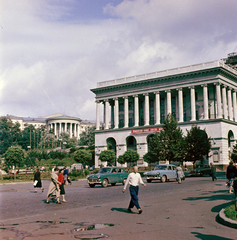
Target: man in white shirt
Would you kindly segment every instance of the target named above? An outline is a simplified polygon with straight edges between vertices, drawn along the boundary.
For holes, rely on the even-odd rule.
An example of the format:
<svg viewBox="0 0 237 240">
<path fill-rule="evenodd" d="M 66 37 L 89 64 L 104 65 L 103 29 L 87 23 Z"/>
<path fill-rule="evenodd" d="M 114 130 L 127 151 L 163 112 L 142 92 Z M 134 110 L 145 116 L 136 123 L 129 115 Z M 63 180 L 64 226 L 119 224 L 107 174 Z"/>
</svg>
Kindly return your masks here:
<svg viewBox="0 0 237 240">
<path fill-rule="evenodd" d="M 131 200 L 128 209 L 129 212 L 132 212 L 131 207 L 132 209 L 135 205 L 138 210 L 139 214 L 143 213 L 142 212 L 142 208 L 141 210 L 140 206 L 138 202 L 138 198 L 139 184 L 140 183 L 144 185 L 145 188 L 146 186 L 146 185 L 143 181 L 140 174 L 138 172 L 138 167 L 136 166 L 134 166 L 133 170 L 135 171 L 129 174 L 125 184 L 124 186 L 123 193 L 126 191 L 126 188 L 129 182 L 130 185 L 129 190 L 130 190 Z"/>
</svg>

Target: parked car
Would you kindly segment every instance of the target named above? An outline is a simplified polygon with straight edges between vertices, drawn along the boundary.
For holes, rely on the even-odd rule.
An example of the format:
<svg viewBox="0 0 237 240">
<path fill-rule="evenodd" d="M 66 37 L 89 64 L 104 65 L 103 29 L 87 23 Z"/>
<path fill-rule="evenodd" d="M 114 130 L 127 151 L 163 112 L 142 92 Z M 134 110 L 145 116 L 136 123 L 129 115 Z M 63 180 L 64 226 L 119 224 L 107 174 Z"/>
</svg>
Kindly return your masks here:
<svg viewBox="0 0 237 240">
<path fill-rule="evenodd" d="M 200 165 L 198 166 L 189 172 L 185 173 L 186 176 L 199 176 L 210 175 L 211 177 L 211 169 L 209 165 Z"/>
<path fill-rule="evenodd" d="M 95 185 L 100 185 L 103 187 L 107 187 L 109 183 L 110 184 L 115 187 L 116 183 L 120 183 L 124 184 L 128 176 L 128 173 L 121 167 L 102 167 L 97 174 L 92 174 L 87 176 L 88 183 L 91 188 L 95 187 Z"/>
<path fill-rule="evenodd" d="M 144 173 L 144 177 L 145 177 L 147 182 L 149 183 L 153 181 L 154 180 L 159 180 L 164 183 L 165 182 L 170 180 L 174 180 L 177 181 L 177 177 L 176 166 L 174 165 L 169 164 L 166 164 L 162 165 L 157 165 L 154 169 L 153 171 L 145 172 Z M 184 173 L 183 176 L 182 180 L 186 179 L 185 178 Z"/>
</svg>

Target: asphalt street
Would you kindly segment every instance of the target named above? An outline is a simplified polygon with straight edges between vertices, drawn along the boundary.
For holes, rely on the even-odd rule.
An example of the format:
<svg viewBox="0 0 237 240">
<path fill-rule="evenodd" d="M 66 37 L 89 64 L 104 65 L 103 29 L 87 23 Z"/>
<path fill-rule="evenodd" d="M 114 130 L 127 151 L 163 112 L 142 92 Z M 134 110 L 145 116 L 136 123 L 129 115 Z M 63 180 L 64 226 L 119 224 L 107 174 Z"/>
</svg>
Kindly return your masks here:
<svg viewBox="0 0 237 240">
<path fill-rule="evenodd" d="M 237 240 L 237 230 L 220 224 L 218 221 L 218 214 L 221 209 L 226 207 L 230 202 L 234 200 L 234 194 L 229 194 L 225 184 L 226 180 L 224 175 L 219 175 L 217 181 L 213 182 L 210 177 L 196 177 L 188 178 L 180 184 L 176 182 L 170 182 L 162 183 L 158 182 L 147 183 L 147 187 L 140 186 L 139 197 L 139 201 L 143 210 L 143 214 L 137 214 L 136 208 L 133 213 L 128 213 L 126 209 L 130 200 L 129 190 L 122 194 L 123 185 L 109 186 L 105 188 L 98 186 L 91 188 L 87 185 L 86 180 L 82 180 L 75 182 L 71 185 L 66 186 L 66 199 L 68 202 L 59 205 L 55 203 L 45 204 L 47 191 L 50 181 L 43 180 L 44 193 L 39 188 L 38 193 L 34 193 L 33 183 L 27 183 L 0 185 L 0 199 L 1 203 L 0 210 L 0 239 L 9 240 L 31 240 L 42 239 L 46 240 L 75 239 L 113 239 L 117 240 L 164 239 L 170 239 Z"/>
</svg>

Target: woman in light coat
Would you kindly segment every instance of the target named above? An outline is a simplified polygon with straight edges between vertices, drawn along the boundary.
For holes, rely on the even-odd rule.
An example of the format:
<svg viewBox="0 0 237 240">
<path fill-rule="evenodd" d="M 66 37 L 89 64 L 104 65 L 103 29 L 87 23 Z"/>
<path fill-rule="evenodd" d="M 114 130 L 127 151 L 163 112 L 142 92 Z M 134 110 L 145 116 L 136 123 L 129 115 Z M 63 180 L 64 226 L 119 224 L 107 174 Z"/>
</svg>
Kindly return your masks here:
<svg viewBox="0 0 237 240">
<path fill-rule="evenodd" d="M 176 169 L 177 173 L 177 175 L 178 183 L 181 184 L 181 182 L 183 175 L 183 171 L 180 165 L 178 165 Z"/>
<path fill-rule="evenodd" d="M 58 180 L 58 176 L 59 170 L 60 169 L 56 168 L 55 167 L 54 172 L 51 173 L 51 183 L 50 183 L 47 195 L 47 198 L 46 203 L 49 204 L 49 200 L 52 195 L 55 190 L 57 201 L 56 203 L 61 204 L 61 202 L 59 200 L 60 194 L 60 190 L 59 186 L 60 182 Z"/>
</svg>

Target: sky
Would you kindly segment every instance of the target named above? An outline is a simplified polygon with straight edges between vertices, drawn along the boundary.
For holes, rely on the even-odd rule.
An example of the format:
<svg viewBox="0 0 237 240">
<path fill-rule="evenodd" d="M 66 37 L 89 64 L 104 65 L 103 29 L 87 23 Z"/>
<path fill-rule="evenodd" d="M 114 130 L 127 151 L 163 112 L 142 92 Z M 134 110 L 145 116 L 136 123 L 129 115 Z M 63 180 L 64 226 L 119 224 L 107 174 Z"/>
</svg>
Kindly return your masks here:
<svg viewBox="0 0 237 240">
<path fill-rule="evenodd" d="M 61 113 L 87 120 L 96 121 L 96 112 L 95 95 L 89 90 L 97 87 L 98 82 L 163 70 L 227 58 L 227 54 L 237 51 L 237 34 L 236 21 L 237 0 L 107 0 L 0 0 L 0 116 L 13 115 L 20 117 L 34 117 L 45 116 L 57 113 Z"/>
</svg>

